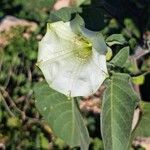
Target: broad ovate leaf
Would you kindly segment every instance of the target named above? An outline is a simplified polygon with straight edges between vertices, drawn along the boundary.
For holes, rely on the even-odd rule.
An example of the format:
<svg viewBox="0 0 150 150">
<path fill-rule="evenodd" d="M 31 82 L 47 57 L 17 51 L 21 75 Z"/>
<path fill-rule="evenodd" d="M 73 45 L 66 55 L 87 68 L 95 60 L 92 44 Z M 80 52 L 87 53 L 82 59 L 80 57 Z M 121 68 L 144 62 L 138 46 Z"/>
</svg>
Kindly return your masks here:
<svg viewBox="0 0 150 150">
<path fill-rule="evenodd" d="M 142 113 L 140 122 L 139 123 L 135 132 L 135 137 L 150 137 L 150 102 L 142 102 L 141 105 L 141 109 Z"/>
<path fill-rule="evenodd" d="M 145 78 L 144 74 L 138 76 L 132 77 L 132 82 L 135 84 L 140 85 L 144 84 L 145 80 Z"/>
<path fill-rule="evenodd" d="M 114 56 L 114 58 L 109 62 L 116 66 L 120 67 L 124 67 L 126 63 L 129 56 L 129 47 L 128 46 L 123 48 Z"/>
<path fill-rule="evenodd" d="M 48 123 L 54 134 L 55 135 L 62 139 L 71 147 L 75 147 L 79 146 L 82 150 L 88 150 L 88 149 L 90 142 L 90 138 L 86 127 L 83 119 L 78 108 L 78 105 L 76 100 L 72 98 L 73 99 L 69 99 L 64 95 L 50 88 L 46 82 L 40 82 L 35 85 L 34 89 L 35 97 L 35 102 L 36 106 L 43 117 Z"/>
<path fill-rule="evenodd" d="M 123 35 L 121 34 L 113 34 L 109 36 L 106 40 L 107 44 L 110 46 L 118 44 L 119 45 L 124 45 L 122 44 L 126 43 L 126 41 Z"/>
<path fill-rule="evenodd" d="M 113 54 L 112 49 L 109 47 L 107 47 L 106 60 L 108 61 L 112 58 Z"/>
<path fill-rule="evenodd" d="M 87 0 L 77 0 L 75 2 L 76 3 L 76 6 L 79 6 L 85 3 L 86 4 L 87 3 Z M 88 0 L 88 1 L 90 1 Z M 88 3 L 89 3 L 89 2 Z"/>
<path fill-rule="evenodd" d="M 90 31 L 83 26 L 79 28 L 79 26 L 76 28 L 72 26 L 73 22 L 65 22 L 59 21 L 54 23 L 48 24 L 47 31 L 45 35 L 39 44 L 38 59 L 38 63 L 37 63 L 39 67 L 42 71 L 49 86 L 59 92 L 72 97 L 79 96 L 87 96 L 95 93 L 100 86 L 108 75 L 106 65 L 106 59 L 105 55 L 107 48 L 103 36 L 99 33 Z M 74 29 L 79 29 L 79 31 L 74 32 Z"/>
<path fill-rule="evenodd" d="M 107 80 L 106 85 L 106 90 L 105 90 L 103 99 L 102 103 L 101 124 L 101 128 L 102 136 L 104 144 L 104 149 L 107 150 L 127 150 L 130 146 L 130 142 L 132 130 L 132 123 L 134 111 L 138 103 L 139 99 L 138 97 L 131 86 L 130 77 L 129 75 L 121 73 L 113 73 L 113 74 L 110 79 Z"/>
<path fill-rule="evenodd" d="M 50 22 L 63 21 L 65 22 L 70 20 L 73 14 L 76 13 L 80 12 L 82 10 L 78 7 L 64 7 L 60 9 L 56 11 L 57 10 L 52 10 L 50 14 L 49 20 Z"/>
</svg>

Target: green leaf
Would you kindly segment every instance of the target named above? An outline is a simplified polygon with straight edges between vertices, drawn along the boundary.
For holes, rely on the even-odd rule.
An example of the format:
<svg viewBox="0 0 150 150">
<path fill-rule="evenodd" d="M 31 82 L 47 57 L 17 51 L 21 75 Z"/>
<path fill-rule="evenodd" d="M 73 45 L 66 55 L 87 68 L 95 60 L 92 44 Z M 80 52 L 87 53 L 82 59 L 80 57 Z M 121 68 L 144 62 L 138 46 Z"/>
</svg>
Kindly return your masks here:
<svg viewBox="0 0 150 150">
<path fill-rule="evenodd" d="M 140 122 L 135 132 L 135 136 L 146 137 L 150 137 L 150 102 L 142 102 L 141 108 L 142 110 L 142 117 Z"/>
<path fill-rule="evenodd" d="M 72 19 L 72 15 L 76 13 L 81 11 L 80 8 L 75 8 L 71 7 L 67 8 L 69 7 L 66 7 L 62 8 L 56 11 L 52 11 L 50 15 L 50 21 L 53 22 L 60 21 L 64 21 L 64 22 L 68 21 Z"/>
<path fill-rule="evenodd" d="M 80 146 L 82 150 L 88 150 L 88 145 L 89 147 L 90 140 L 87 129 L 84 123 L 84 121 L 78 109 L 77 105 L 76 100 L 72 99 L 69 99 L 65 96 L 49 88 L 48 84 L 44 82 L 43 82 L 36 84 L 35 89 L 34 87 L 36 102 L 36 106 L 44 118 L 49 124 L 55 134 L 60 138 L 61 138 L 68 144 L 72 147 L 76 146 Z"/>
<path fill-rule="evenodd" d="M 126 41 L 122 34 L 112 34 L 114 35 L 110 35 L 106 40 L 107 44 L 110 46 L 117 44 L 122 45 L 126 43 Z"/>
<path fill-rule="evenodd" d="M 132 77 L 132 81 L 134 84 L 141 85 L 143 84 L 145 80 L 145 76 L 143 75 L 138 75 L 140 76 Z"/>
<path fill-rule="evenodd" d="M 35 144 L 36 149 L 42 149 L 46 150 L 49 149 L 49 143 L 48 139 L 44 136 L 44 134 L 39 132 L 36 137 L 36 146 Z"/>
<path fill-rule="evenodd" d="M 91 1 L 93 0 L 77 0 L 77 6 L 84 5 L 91 5 Z"/>
<path fill-rule="evenodd" d="M 132 19 L 126 18 L 124 21 L 124 23 L 128 31 L 129 31 L 135 36 L 138 38 L 140 38 L 141 34 L 140 36 L 140 31 L 139 30 L 134 23 Z"/>
<path fill-rule="evenodd" d="M 109 47 L 107 47 L 106 60 L 108 61 L 112 58 L 113 52 L 112 54 L 112 49 Z"/>
<path fill-rule="evenodd" d="M 105 90 L 102 104 L 101 123 L 101 128 L 102 136 L 104 144 L 104 149 L 107 150 L 127 150 L 130 145 L 130 141 L 132 126 L 132 122 L 134 111 L 135 108 L 139 99 L 135 93 L 131 86 L 130 80 L 130 76 L 126 74 L 120 73 L 114 73 L 111 77 L 111 79 L 108 79 L 106 83 L 107 88 Z"/>
<path fill-rule="evenodd" d="M 76 0 L 76 5 L 79 6 L 85 3 L 86 5 L 87 1 L 88 0 Z M 88 3 L 90 3 L 89 0 L 88 1 Z"/>
<path fill-rule="evenodd" d="M 116 66 L 120 67 L 124 67 L 125 64 L 129 56 L 129 47 L 125 47 L 121 49 L 110 62 L 111 63 L 115 65 Z"/>
<path fill-rule="evenodd" d="M 74 32 L 74 33 L 79 34 L 80 34 L 81 27 L 84 27 L 85 25 L 84 21 L 80 15 L 78 13 L 75 18 L 72 20 L 71 19 L 70 25 L 71 23 L 71 27 Z"/>
</svg>

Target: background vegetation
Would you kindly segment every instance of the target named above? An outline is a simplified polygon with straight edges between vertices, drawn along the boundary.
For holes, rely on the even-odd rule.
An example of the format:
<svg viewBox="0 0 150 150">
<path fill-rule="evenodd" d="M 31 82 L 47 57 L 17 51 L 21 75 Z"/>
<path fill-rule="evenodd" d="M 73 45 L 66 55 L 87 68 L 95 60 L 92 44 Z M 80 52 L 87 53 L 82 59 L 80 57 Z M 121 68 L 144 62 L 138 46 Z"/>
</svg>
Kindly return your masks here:
<svg viewBox="0 0 150 150">
<path fill-rule="evenodd" d="M 33 31 L 26 26 L 16 26 L 7 31 L 0 32 L 0 39 L 3 38 L 4 42 L 0 43 L 0 96 L 0 149 L 23 150 L 51 149 L 66 150 L 70 149 L 64 142 L 54 136 L 49 126 L 43 121 L 41 116 L 35 107 L 33 91 L 33 87 L 37 82 L 42 80 L 43 77 L 40 71 L 36 66 L 36 62 L 38 47 L 38 43 L 45 31 L 47 22 L 59 20 L 67 21 L 74 17 L 74 15 L 77 11 L 84 18 L 87 28 L 96 31 L 101 30 L 106 37 L 114 33 L 121 33 L 126 39 L 131 50 L 130 53 L 134 61 L 129 62 L 128 69 L 127 71 L 132 71 L 133 74 L 141 74 L 150 71 L 150 57 L 149 53 L 140 53 L 137 57 L 137 52 L 139 49 L 150 50 L 150 31 L 149 33 L 150 25 L 150 9 L 149 0 L 136 1 L 136 0 L 115 0 L 115 4 L 113 0 L 102 1 L 94 0 L 90 3 L 86 1 L 82 1 L 82 5 L 78 6 L 74 4 L 69 8 L 65 8 L 61 9 L 56 12 L 52 10 L 54 2 L 54 0 L 25 0 L 27 1 L 19 0 L 0 0 L 0 18 L 2 22 L 8 14 L 9 15 L 13 16 L 33 22 L 37 24 L 37 28 Z M 86 115 L 87 124 L 90 134 L 93 139 L 89 149 L 95 150 L 103 149 L 99 128 L 99 114 L 92 111 L 84 112 Z M 141 95 L 143 101 L 150 101 L 150 74 L 148 73 L 143 76 L 144 79 L 138 83 L 135 87 L 136 91 Z M 113 50 L 114 55 L 121 48 L 114 45 Z M 133 145 L 133 149 L 142 149 L 141 145 L 137 146 Z M 148 136 L 150 131 L 146 130 Z"/>
</svg>

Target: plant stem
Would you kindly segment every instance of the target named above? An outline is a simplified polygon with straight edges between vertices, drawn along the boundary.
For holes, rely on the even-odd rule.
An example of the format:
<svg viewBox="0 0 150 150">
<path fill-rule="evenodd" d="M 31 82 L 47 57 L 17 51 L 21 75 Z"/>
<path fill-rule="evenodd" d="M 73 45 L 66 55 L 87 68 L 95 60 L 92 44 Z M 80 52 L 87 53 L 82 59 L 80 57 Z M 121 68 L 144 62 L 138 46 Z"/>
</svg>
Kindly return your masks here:
<svg viewBox="0 0 150 150">
<path fill-rule="evenodd" d="M 5 108 L 8 112 L 10 115 L 10 116 L 15 117 L 15 116 L 12 111 L 11 111 L 4 98 L 1 92 L 0 93 L 0 98 L 2 101 Z"/>
</svg>

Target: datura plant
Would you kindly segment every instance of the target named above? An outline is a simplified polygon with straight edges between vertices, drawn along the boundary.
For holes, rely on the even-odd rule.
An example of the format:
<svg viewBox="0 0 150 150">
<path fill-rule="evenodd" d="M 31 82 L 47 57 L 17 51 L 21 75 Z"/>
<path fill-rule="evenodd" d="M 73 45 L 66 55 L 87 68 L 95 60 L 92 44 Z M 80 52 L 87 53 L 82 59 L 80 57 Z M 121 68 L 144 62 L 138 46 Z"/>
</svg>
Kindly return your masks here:
<svg viewBox="0 0 150 150">
<path fill-rule="evenodd" d="M 91 31 L 85 28 L 84 22 L 80 16 L 76 16 L 73 20 L 66 22 L 60 21 L 47 24 L 47 31 L 43 39 L 39 42 L 39 46 L 37 66 L 40 68 L 46 80 L 37 84 L 34 89 L 36 98 L 35 102 L 37 107 L 44 118 L 48 123 L 54 134 L 55 135 L 63 140 L 71 147 L 80 147 L 81 150 L 88 150 L 91 140 L 83 118 L 79 110 L 79 104 L 82 99 L 82 96 L 88 96 L 94 94 L 99 89 L 104 81 L 105 90 L 103 94 L 101 110 L 101 132 L 105 150 L 127 150 L 130 146 L 133 129 L 133 117 L 134 111 L 137 106 L 139 99 L 132 87 L 131 79 L 130 75 L 122 72 L 123 68 L 125 68 L 129 53 L 129 46 L 123 47 L 126 42 L 125 38 L 120 34 L 115 34 L 108 37 L 104 38 L 101 32 L 97 32 Z M 111 47 L 114 45 L 122 45 L 123 48 L 112 58 L 113 53 Z M 107 57 L 107 63 L 105 62 Z"/>
<path fill-rule="evenodd" d="M 41 69 L 49 86 L 55 90 L 68 96 L 74 97 L 79 96 L 88 96 L 96 92 L 108 75 L 106 65 L 106 56 L 105 56 L 107 48 L 106 44 L 103 37 L 100 33 L 90 31 L 83 26 L 78 26 L 75 30 L 71 22 L 66 22 L 58 21 L 60 22 L 50 23 L 47 24 L 47 30 L 46 34 L 43 38 L 39 44 L 38 63 L 39 68 Z"/>
</svg>

